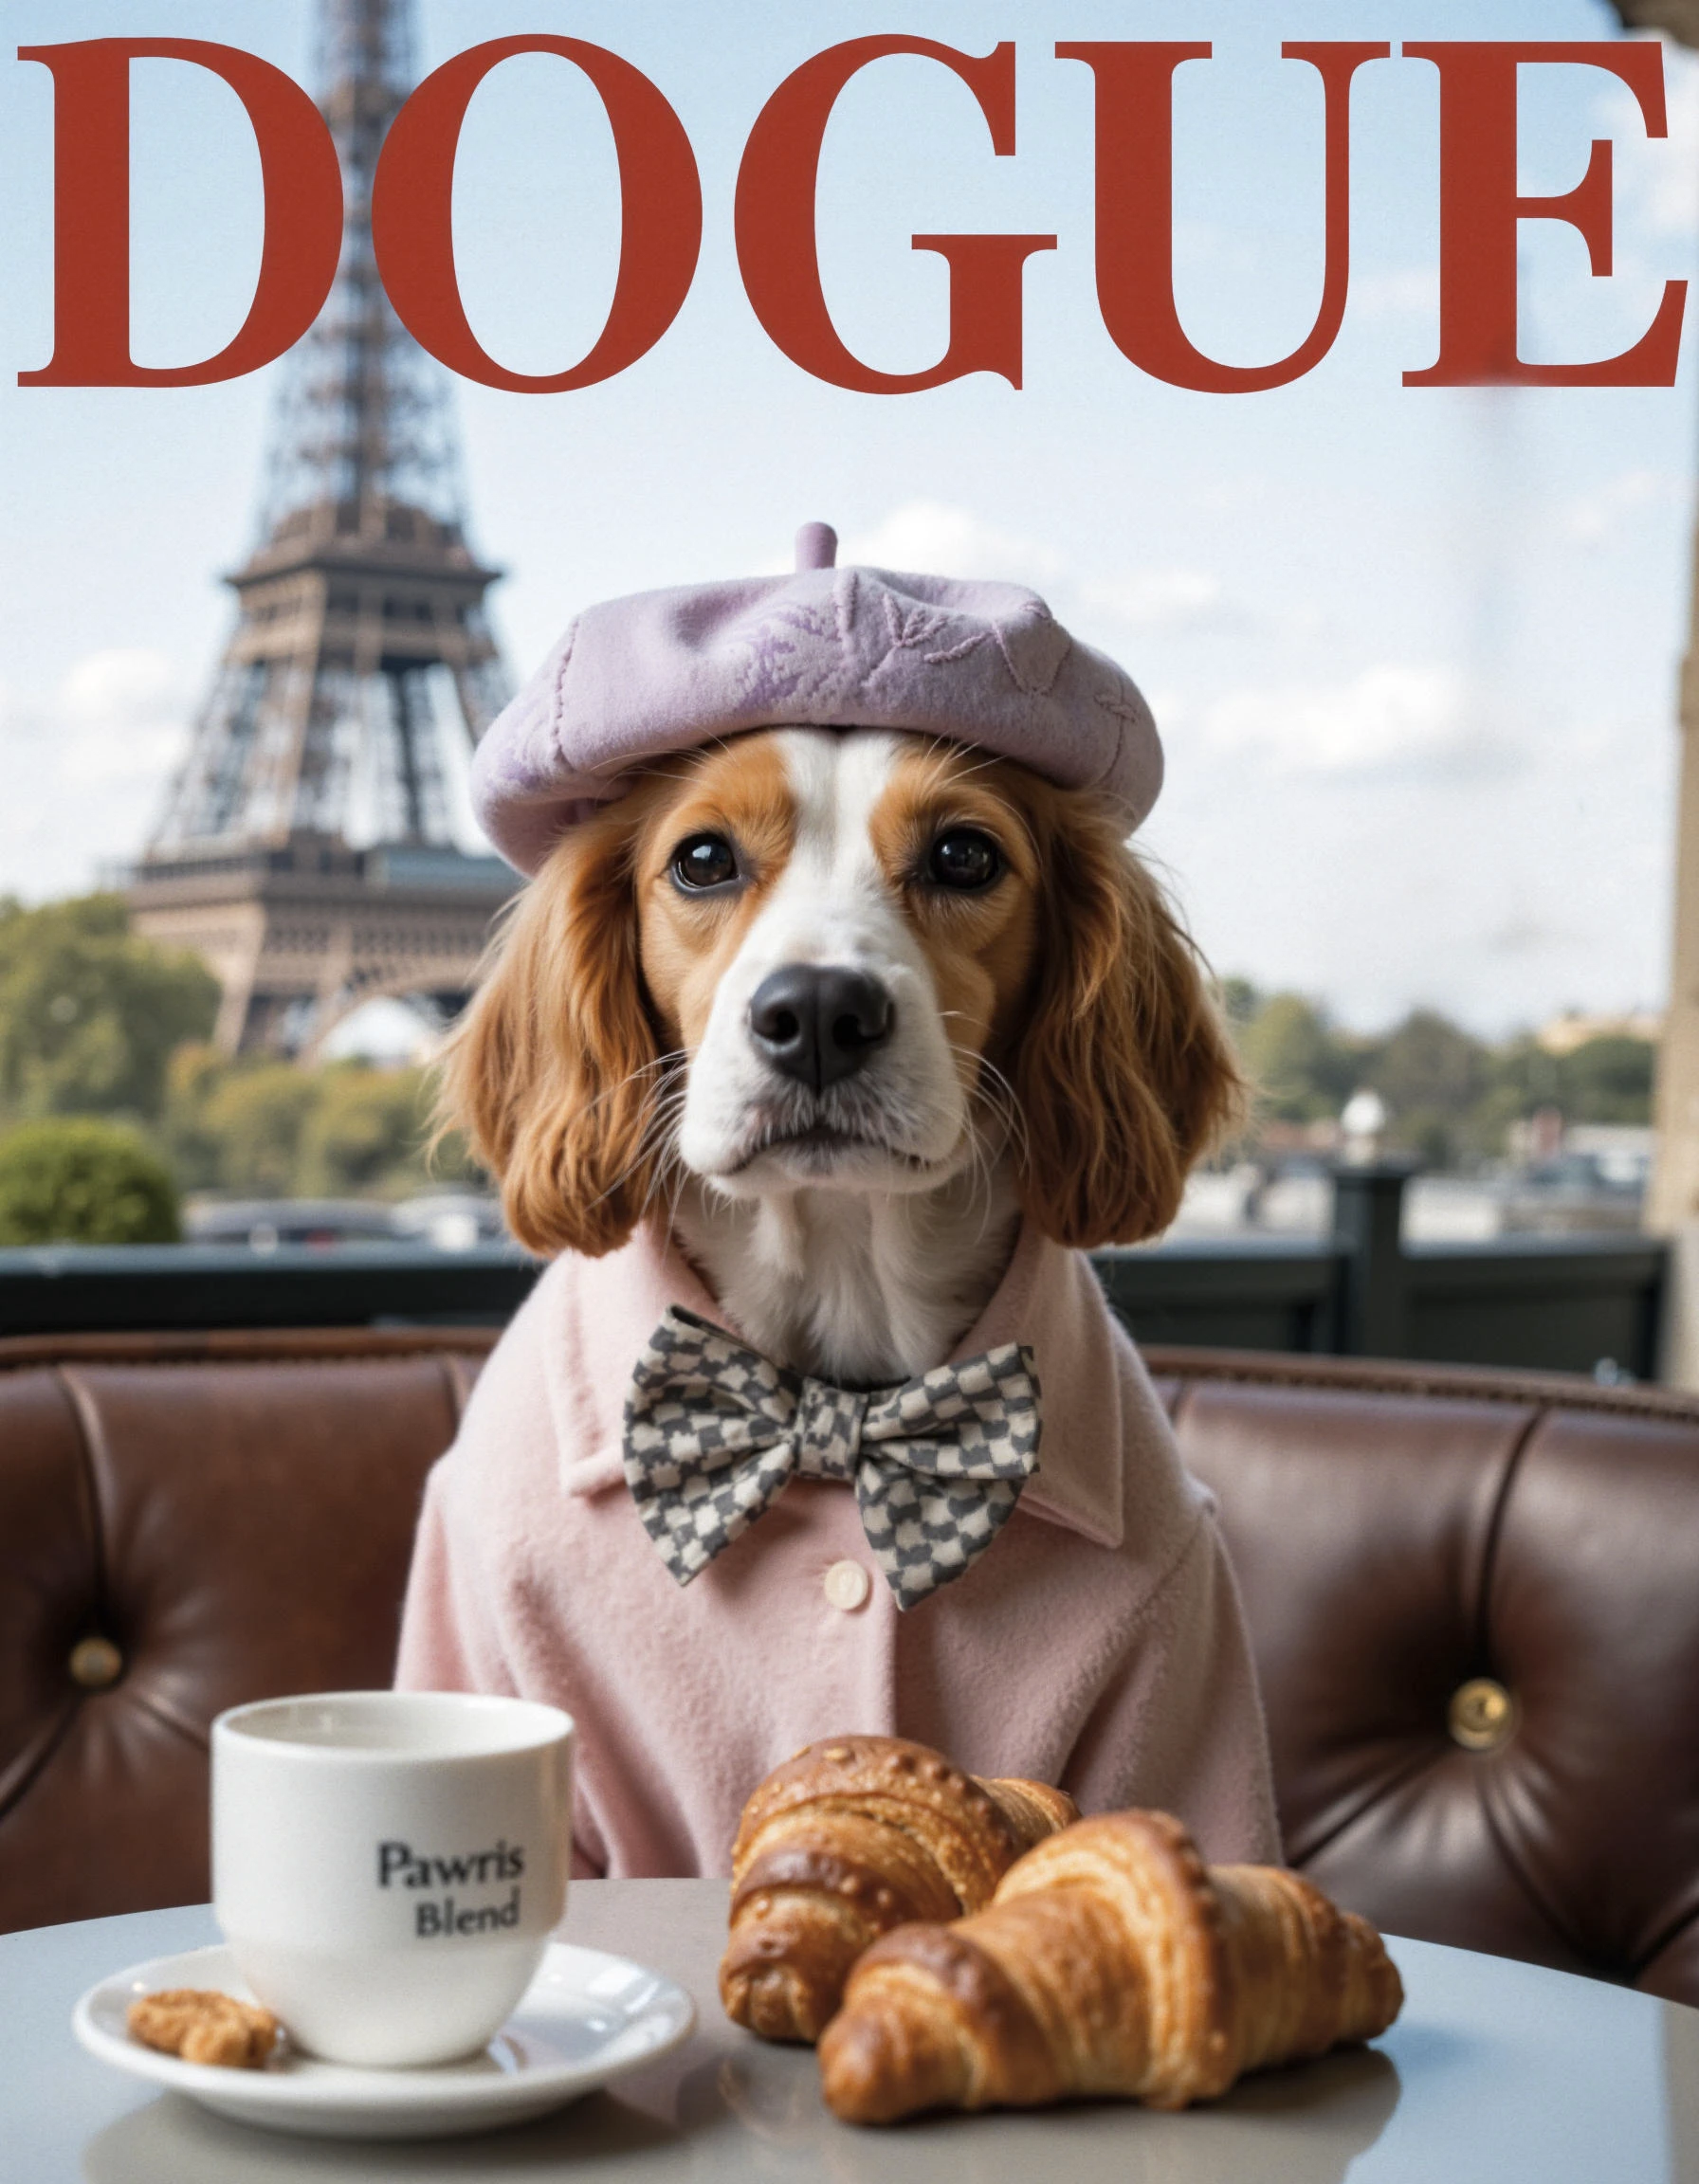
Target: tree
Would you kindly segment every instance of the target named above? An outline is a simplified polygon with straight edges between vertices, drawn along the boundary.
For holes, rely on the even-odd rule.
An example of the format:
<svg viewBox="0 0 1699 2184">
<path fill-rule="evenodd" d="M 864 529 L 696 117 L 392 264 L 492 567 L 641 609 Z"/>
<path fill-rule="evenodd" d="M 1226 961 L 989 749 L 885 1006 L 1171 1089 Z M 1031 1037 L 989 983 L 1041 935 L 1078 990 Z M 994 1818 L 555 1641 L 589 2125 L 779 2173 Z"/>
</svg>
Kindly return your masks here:
<svg viewBox="0 0 1699 2184">
<path fill-rule="evenodd" d="M 211 1045 L 191 1041 L 176 1048 L 168 1061 L 165 1100 L 159 1132 L 160 1141 L 182 1188 L 188 1192 L 218 1189 L 223 1174 L 223 1142 L 207 1119 L 207 1111 L 214 1093 L 229 1073 L 233 1065 Z"/>
<path fill-rule="evenodd" d="M 1419 1155 L 1428 1167 L 1449 1169 L 1473 1141 L 1470 1119 L 1489 1084 L 1489 1048 L 1442 1015 L 1431 1010 L 1414 1010 L 1375 1052 L 1365 1067 L 1364 1081 L 1382 1096 L 1390 1111 L 1389 1142 Z"/>
<path fill-rule="evenodd" d="M 1645 1124 L 1650 1120 L 1655 1048 L 1650 1042 L 1628 1036 L 1606 1035 L 1588 1040 L 1559 1060 L 1559 1102 L 1567 1120 L 1599 1123 Z"/>
<path fill-rule="evenodd" d="M 1489 1046 L 1434 1010 L 1415 1010 L 1388 1032 L 1370 1037 L 1343 1032 L 1331 1024 L 1324 1010 L 1295 992 L 1261 993 L 1243 977 L 1220 982 L 1223 1007 L 1246 1069 L 1259 1086 L 1258 1111 L 1264 1120 L 1305 1122 L 1338 1114 L 1352 1090 L 1363 1084 L 1379 1093 L 1389 1109 L 1388 1144 L 1418 1154 L 1430 1169 L 1469 1167 L 1504 1154 L 1510 1126 L 1544 1108 L 1557 1109 L 1566 1122 L 1644 1124 L 1651 1118 L 1655 1046 L 1632 1037 L 1603 1035 L 1560 1056 L 1525 1032 Z"/>
<path fill-rule="evenodd" d="M 431 1179 L 471 1181 L 479 1178 L 457 1138 L 448 1140 L 428 1160 L 429 1078 L 424 1069 L 385 1070 L 346 1062 L 312 1068 L 259 1057 L 229 1061 L 206 1046 L 187 1045 L 173 1055 L 161 1139 L 184 1188 L 268 1197 L 383 1194 L 416 1190 Z"/>
<path fill-rule="evenodd" d="M 1435 1010 L 1414 1010 L 1381 1046 L 1365 1072 L 1366 1080 L 1385 1100 L 1395 1115 L 1429 1109 L 1449 1118 L 1461 1118 L 1486 1089 L 1488 1050 L 1483 1045 Z"/>
<path fill-rule="evenodd" d="M 49 1119 L 19 1124 L 0 1137 L 0 1246 L 23 1246 L 63 1241 L 85 1244 L 175 1242 L 180 1233 L 176 1187 L 167 1166 L 132 1128 L 92 1119 Z"/>
<path fill-rule="evenodd" d="M 1283 992 L 1262 998 L 1248 1020 L 1234 1027 L 1241 1058 L 1256 1090 L 1258 1111 L 1279 1120 L 1305 1121 L 1337 1114 L 1360 1078 L 1356 1045 L 1336 1032 L 1324 1010 L 1298 993 Z M 1243 993 L 1230 993 L 1230 1005 L 1245 1006 Z"/>
<path fill-rule="evenodd" d="M 169 1055 L 184 1040 L 205 1038 L 212 1028 L 220 997 L 217 983 L 196 957 L 161 948 L 129 933 L 127 909 L 116 895 L 93 895 L 26 910 L 10 901 L 0 902 L 0 1109 L 14 1116 L 127 1114 L 151 1121 L 162 1111 Z"/>
<path fill-rule="evenodd" d="M 1219 980 L 1219 994 L 1221 1009 L 1229 1026 L 1235 1035 L 1255 1017 L 1263 1004 L 1264 997 L 1252 982 L 1243 976 L 1230 975 Z"/>
<path fill-rule="evenodd" d="M 416 1168 L 427 1121 L 424 1072 L 414 1069 L 386 1071 L 346 1065 L 324 1071 L 320 1081 L 320 1097 L 302 1130 L 299 1174 L 300 1187 L 307 1196 L 366 1192 Z"/>
<path fill-rule="evenodd" d="M 307 1119 L 320 1096 L 316 1076 L 284 1061 L 235 1066 L 213 1081 L 198 1109 L 198 1128 L 216 1148 L 217 1184 L 227 1190 L 258 1197 L 286 1197 L 294 1193 L 302 1136 Z"/>
</svg>

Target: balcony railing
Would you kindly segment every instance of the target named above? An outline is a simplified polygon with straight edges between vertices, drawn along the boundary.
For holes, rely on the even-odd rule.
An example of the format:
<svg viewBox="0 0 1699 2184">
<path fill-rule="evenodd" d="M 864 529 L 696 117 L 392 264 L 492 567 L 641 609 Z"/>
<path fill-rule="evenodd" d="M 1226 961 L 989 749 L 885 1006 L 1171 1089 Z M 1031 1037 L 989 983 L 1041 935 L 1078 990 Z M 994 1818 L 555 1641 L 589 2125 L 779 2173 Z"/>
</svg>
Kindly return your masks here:
<svg viewBox="0 0 1699 2184">
<path fill-rule="evenodd" d="M 1605 1377 L 1655 1378 L 1667 1247 L 1653 1237 L 1525 1237 L 1468 1246 L 1402 1247 L 1398 1233 L 1407 1168 L 1392 1163 L 1340 1171 L 1332 1237 L 1317 1240 L 1178 1241 L 1094 1255 L 1109 1301 L 1141 1340 L 1583 1372 Z M 503 1323 L 524 1299 L 541 1267 L 512 1246 L 489 1246 L 455 1252 L 388 1244 L 273 1249 L 201 1246 L 0 1250 L 0 1336 L 294 1326 Z"/>
</svg>

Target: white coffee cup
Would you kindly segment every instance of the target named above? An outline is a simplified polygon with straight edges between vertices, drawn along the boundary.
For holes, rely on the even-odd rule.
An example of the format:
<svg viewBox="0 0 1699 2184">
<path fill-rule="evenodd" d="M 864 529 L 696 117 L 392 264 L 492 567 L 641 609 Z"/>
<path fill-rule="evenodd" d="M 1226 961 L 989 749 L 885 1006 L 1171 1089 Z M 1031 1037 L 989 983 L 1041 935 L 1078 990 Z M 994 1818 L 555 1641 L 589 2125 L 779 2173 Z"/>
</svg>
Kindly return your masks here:
<svg viewBox="0 0 1699 2184">
<path fill-rule="evenodd" d="M 323 1694 L 251 1703 L 221 1714 L 211 1725 L 213 1908 L 242 1975 L 300 2047 L 327 2060 L 370 2066 L 430 2065 L 475 2051 L 500 2028 L 526 1988 L 564 1911 L 570 1856 L 573 1720 L 555 1707 L 521 1699 L 469 1694 L 380 1691 Z"/>
</svg>

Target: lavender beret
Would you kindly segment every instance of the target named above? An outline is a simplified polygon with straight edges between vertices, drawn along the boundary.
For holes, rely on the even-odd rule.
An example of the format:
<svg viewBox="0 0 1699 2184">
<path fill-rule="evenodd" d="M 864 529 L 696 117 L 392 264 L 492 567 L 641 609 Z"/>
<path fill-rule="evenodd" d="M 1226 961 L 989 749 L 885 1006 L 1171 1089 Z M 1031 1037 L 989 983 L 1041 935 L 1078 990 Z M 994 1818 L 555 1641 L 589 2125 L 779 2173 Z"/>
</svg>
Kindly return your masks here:
<svg viewBox="0 0 1699 2184">
<path fill-rule="evenodd" d="M 537 673 L 492 724 L 475 752 L 471 774 L 475 810 L 491 842 L 521 871 L 538 871 L 559 834 L 625 789 L 637 763 L 752 729 L 790 725 L 920 731 L 1020 761 L 1060 785 L 1098 789 L 1129 833 L 1151 809 L 1162 781 L 1162 752 L 1150 710 L 1131 679 L 1108 658 L 1068 635 L 1036 594 L 1017 585 L 834 566 L 836 536 L 823 523 L 798 533 L 796 573 L 646 592 L 593 606 L 577 617 Z"/>
</svg>

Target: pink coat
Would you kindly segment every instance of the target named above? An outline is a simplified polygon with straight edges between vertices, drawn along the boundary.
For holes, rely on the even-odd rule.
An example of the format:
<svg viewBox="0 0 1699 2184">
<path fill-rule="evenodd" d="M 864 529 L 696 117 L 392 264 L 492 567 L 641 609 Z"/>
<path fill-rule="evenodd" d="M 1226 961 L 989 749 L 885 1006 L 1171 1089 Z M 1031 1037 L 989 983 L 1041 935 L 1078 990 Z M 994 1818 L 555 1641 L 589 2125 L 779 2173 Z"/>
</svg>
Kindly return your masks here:
<svg viewBox="0 0 1699 2184">
<path fill-rule="evenodd" d="M 864 1542 L 853 1491 L 839 1482 L 802 1480 L 687 1588 L 678 1587 L 640 1523 L 620 1469 L 623 1402 L 632 1364 L 668 1302 L 727 1324 L 691 1268 L 663 1236 L 642 1228 L 624 1249 L 596 1262 L 567 1254 L 550 1266 L 489 1359 L 454 1446 L 431 1472 L 410 1579 L 397 1675 L 401 1686 L 512 1692 L 562 1704 L 577 1720 L 575 1869 L 605 1876 L 725 1875 L 740 1807 L 759 1778 L 802 1745 L 831 1734 L 900 1734 L 941 1749 L 972 1772 L 1057 1781 L 1089 1812 L 1139 1804 L 1178 1812 L 1212 1860 L 1268 1860 L 1279 1856 L 1265 1734 L 1236 1590 L 1206 1492 L 1188 1475 L 1138 1354 L 1106 1308 L 1088 1261 L 1026 1228 L 999 1287 L 956 1355 L 1019 1340 L 1034 1349 L 1044 1416 L 1039 1469 L 994 1545 L 967 1574 L 901 1615 Z"/>
</svg>

